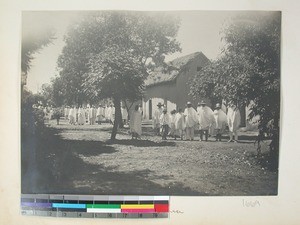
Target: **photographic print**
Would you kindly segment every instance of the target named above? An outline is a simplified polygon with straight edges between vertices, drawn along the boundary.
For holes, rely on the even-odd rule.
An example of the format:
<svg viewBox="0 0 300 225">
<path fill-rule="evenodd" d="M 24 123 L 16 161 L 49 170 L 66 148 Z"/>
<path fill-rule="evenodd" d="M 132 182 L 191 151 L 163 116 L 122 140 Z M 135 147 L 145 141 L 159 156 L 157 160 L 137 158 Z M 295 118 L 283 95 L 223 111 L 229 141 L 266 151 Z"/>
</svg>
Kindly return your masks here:
<svg viewBox="0 0 300 225">
<path fill-rule="evenodd" d="M 184 196 L 259 196 L 278 195 L 280 112 L 280 74 L 281 12 L 276 11 L 64 11 L 22 11 L 21 73 L 21 194 L 78 194 L 101 195 L 161 195 Z"/>
</svg>

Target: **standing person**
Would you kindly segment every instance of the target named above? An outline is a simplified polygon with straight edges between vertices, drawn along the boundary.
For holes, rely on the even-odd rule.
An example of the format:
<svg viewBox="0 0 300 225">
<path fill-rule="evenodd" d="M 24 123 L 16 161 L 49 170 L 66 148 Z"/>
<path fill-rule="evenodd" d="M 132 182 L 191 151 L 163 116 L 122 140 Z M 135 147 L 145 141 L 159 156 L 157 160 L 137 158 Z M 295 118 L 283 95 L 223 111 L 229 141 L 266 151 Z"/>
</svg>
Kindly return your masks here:
<svg viewBox="0 0 300 225">
<path fill-rule="evenodd" d="M 74 118 L 74 107 L 71 107 L 69 111 L 69 116 L 68 114 L 69 122 L 70 124 L 74 124 L 75 119 Z"/>
<path fill-rule="evenodd" d="M 139 110 L 142 116 L 142 121 L 143 119 L 143 109 L 141 104 L 139 104 Z"/>
<path fill-rule="evenodd" d="M 167 109 L 165 108 L 163 109 L 163 113 L 160 117 L 160 123 L 162 130 L 162 140 L 166 140 L 168 138 L 166 138 L 169 132 L 170 121 L 170 117 L 168 113 L 167 114 Z"/>
<path fill-rule="evenodd" d="M 111 104 L 111 109 L 109 117 L 110 117 L 111 124 L 114 124 L 115 116 L 115 108 L 113 104 Z"/>
<path fill-rule="evenodd" d="M 238 131 L 241 120 L 241 117 L 239 109 L 233 104 L 229 104 L 228 113 L 227 111 L 227 116 L 229 131 L 230 138 L 228 142 L 237 142 L 238 140 Z M 234 140 L 233 138 L 234 135 Z"/>
<path fill-rule="evenodd" d="M 169 135 L 175 139 L 176 141 L 176 134 L 175 130 L 176 132 L 175 124 L 176 110 L 172 110 L 171 112 L 170 119 L 170 130 Z"/>
<path fill-rule="evenodd" d="M 88 116 L 88 109 L 85 105 L 83 108 L 85 119 L 85 123 L 88 123 L 88 119 L 89 121 Z"/>
<path fill-rule="evenodd" d="M 139 106 L 137 105 L 136 104 L 135 109 L 132 113 L 130 119 L 130 131 L 132 136 L 132 140 L 134 138 L 140 138 L 140 137 L 142 133 L 142 116 L 140 112 L 139 111 Z"/>
<path fill-rule="evenodd" d="M 110 122 L 110 118 L 109 118 L 111 107 L 108 105 L 106 105 L 105 112 L 105 117 L 106 121 Z"/>
<path fill-rule="evenodd" d="M 209 130 L 211 126 L 214 121 L 213 112 L 210 107 L 206 106 L 206 103 L 203 101 L 200 102 L 202 103 L 198 103 L 197 112 L 199 122 L 200 140 L 201 141 L 203 141 L 203 133 L 205 136 L 205 141 L 209 140 L 208 139 L 208 136 Z"/>
<path fill-rule="evenodd" d="M 155 130 L 155 134 L 158 135 L 160 134 L 160 117 L 163 113 L 163 107 L 162 107 L 163 105 L 159 102 L 157 105 L 158 108 L 155 110 L 153 120 L 153 129 Z"/>
<path fill-rule="evenodd" d="M 105 110 L 106 112 L 106 106 L 104 105 L 102 105 L 101 116 L 102 120 L 101 118 L 101 121 L 105 121 L 106 120 L 105 117 L 105 112 L 106 114 Z"/>
<path fill-rule="evenodd" d="M 94 106 L 92 105 L 89 109 L 89 121 L 90 125 L 94 125 L 95 123 L 96 114 Z"/>
<path fill-rule="evenodd" d="M 74 109 L 74 112 L 75 124 L 78 124 L 78 107 L 77 105 Z"/>
<path fill-rule="evenodd" d="M 85 111 L 86 115 L 87 123 L 90 124 L 90 107 L 88 103 L 86 110 Z"/>
<path fill-rule="evenodd" d="M 80 106 L 78 110 L 78 125 L 84 125 L 85 123 L 85 113 L 82 107 Z"/>
<path fill-rule="evenodd" d="M 100 103 L 97 109 L 96 116 L 96 122 L 100 125 L 101 124 L 102 116 L 102 107 Z"/>
<path fill-rule="evenodd" d="M 182 141 L 184 136 L 186 126 L 185 123 L 184 114 L 183 116 L 183 111 L 180 107 L 179 109 L 175 116 L 175 135 L 178 135 L 181 139 Z"/>
<path fill-rule="evenodd" d="M 128 114 L 127 110 L 125 106 L 126 105 L 122 105 L 121 112 L 123 125 L 126 125 L 127 124 Z"/>
<path fill-rule="evenodd" d="M 51 104 L 49 115 L 49 120 L 52 120 L 53 119 L 53 115 L 54 111 L 52 106 Z"/>
<path fill-rule="evenodd" d="M 112 123 L 111 117 L 112 111 L 112 104 L 108 106 L 107 109 L 107 119 L 111 125 Z"/>
<path fill-rule="evenodd" d="M 66 120 L 68 120 L 69 112 L 70 108 L 69 110 L 69 106 L 66 106 L 64 109 L 64 116 Z"/>
<path fill-rule="evenodd" d="M 222 109 L 220 104 L 218 103 L 217 102 L 215 109 L 213 113 L 214 113 L 214 118 L 215 120 L 214 127 L 216 135 L 216 141 L 221 141 L 222 137 L 222 135 L 224 132 L 227 122 L 227 117 L 223 110 Z"/>
<path fill-rule="evenodd" d="M 192 107 L 192 103 L 191 102 L 187 102 L 187 107 L 184 112 L 185 119 L 186 123 L 186 140 L 194 140 L 194 130 L 195 126 L 198 122 L 197 114 L 196 110 Z"/>
</svg>

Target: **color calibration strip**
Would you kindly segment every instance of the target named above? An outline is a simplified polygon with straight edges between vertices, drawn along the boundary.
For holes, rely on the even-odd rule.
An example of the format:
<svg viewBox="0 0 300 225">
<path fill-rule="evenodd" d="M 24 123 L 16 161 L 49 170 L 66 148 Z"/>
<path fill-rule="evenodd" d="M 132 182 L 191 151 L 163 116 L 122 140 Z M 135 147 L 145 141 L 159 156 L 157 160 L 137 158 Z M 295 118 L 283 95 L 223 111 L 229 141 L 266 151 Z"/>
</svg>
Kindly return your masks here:
<svg viewBox="0 0 300 225">
<path fill-rule="evenodd" d="M 80 195 L 52 195 L 30 194 L 21 194 L 21 215 L 28 215 L 58 217 L 99 218 L 169 218 L 169 196 L 102 196 Z"/>
</svg>

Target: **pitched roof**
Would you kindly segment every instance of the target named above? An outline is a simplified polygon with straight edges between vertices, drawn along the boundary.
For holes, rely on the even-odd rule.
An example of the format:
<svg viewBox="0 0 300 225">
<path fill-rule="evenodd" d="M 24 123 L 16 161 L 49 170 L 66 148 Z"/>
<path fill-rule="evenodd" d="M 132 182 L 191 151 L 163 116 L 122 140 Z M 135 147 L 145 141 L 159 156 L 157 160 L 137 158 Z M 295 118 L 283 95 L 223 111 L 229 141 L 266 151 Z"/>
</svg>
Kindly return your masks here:
<svg viewBox="0 0 300 225">
<path fill-rule="evenodd" d="M 145 86 L 150 86 L 162 83 L 170 82 L 176 80 L 176 79 L 180 73 L 181 69 L 186 65 L 192 60 L 198 57 L 205 58 L 203 59 L 208 60 L 206 56 L 201 52 L 196 52 L 191 54 L 177 58 L 169 62 L 168 65 L 170 66 L 171 70 L 167 71 L 162 68 L 157 68 L 152 72 L 149 75 L 145 82 Z"/>
</svg>

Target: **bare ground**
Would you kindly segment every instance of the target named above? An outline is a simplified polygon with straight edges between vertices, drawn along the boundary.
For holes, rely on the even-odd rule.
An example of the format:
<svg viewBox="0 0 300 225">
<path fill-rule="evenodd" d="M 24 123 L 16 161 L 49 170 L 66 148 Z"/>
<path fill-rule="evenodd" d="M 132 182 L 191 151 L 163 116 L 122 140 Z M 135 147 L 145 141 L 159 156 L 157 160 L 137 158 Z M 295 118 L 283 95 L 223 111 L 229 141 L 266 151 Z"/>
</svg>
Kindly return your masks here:
<svg viewBox="0 0 300 225">
<path fill-rule="evenodd" d="M 36 158 L 38 162 L 36 166 L 22 166 L 22 193 L 46 193 L 108 195 L 114 194 L 145 195 L 210 195 L 238 196 L 247 195 L 277 195 L 277 187 L 278 173 L 270 171 L 256 156 L 256 147 L 254 143 L 253 133 L 244 133 L 240 143 L 215 142 L 211 137 L 208 142 L 191 141 L 185 141 L 170 139 L 164 142 L 157 136 L 153 135 L 150 128 L 145 125 L 143 129 L 143 135 L 142 140 L 132 140 L 126 128 L 120 130 L 114 143 L 108 142 L 112 125 L 105 124 L 95 125 L 72 126 L 63 121 L 57 126 L 54 121 L 50 121 L 51 134 L 48 139 L 44 141 L 42 145 L 37 147 L 38 151 Z M 264 142 L 262 147 L 263 153 L 266 153 L 268 142 Z M 32 168 L 36 168 L 37 172 L 32 172 Z"/>
</svg>

